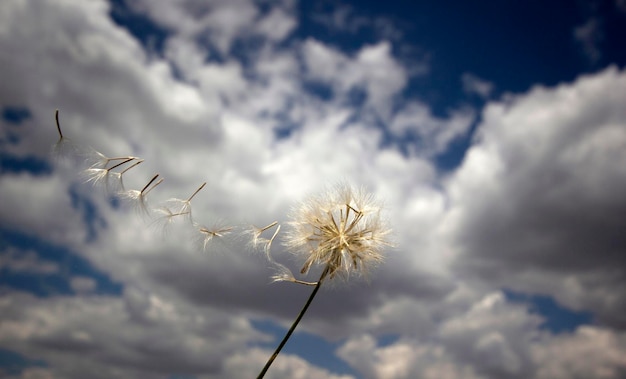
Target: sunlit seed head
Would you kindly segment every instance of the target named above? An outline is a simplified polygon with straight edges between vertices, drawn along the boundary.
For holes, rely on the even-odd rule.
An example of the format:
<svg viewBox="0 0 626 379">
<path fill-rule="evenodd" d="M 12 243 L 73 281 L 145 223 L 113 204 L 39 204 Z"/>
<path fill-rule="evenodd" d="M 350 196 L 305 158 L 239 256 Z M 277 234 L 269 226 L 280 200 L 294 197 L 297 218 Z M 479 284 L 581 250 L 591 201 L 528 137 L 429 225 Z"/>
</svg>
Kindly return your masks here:
<svg viewBox="0 0 626 379">
<path fill-rule="evenodd" d="M 371 266 L 383 261 L 383 249 L 391 244 L 388 239 L 390 231 L 386 224 L 380 216 L 381 209 L 372 195 L 362 190 L 356 190 L 347 185 L 340 185 L 320 196 L 310 198 L 299 205 L 294 211 L 285 240 L 285 245 L 293 252 L 306 258 L 301 270 L 305 275 L 313 264 L 327 267 L 330 279 L 338 274 L 347 277 L 352 273 L 361 274 L 366 272 Z"/>
</svg>

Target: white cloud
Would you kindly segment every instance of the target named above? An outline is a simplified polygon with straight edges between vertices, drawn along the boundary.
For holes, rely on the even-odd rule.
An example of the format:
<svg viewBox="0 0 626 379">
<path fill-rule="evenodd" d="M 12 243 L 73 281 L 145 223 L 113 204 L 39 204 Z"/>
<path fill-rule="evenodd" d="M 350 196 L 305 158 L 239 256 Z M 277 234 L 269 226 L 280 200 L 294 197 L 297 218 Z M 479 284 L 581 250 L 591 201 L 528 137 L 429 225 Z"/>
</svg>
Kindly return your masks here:
<svg viewBox="0 0 626 379">
<path fill-rule="evenodd" d="M 598 62 L 602 56 L 602 52 L 599 45 L 603 38 L 603 34 L 601 26 L 601 20 L 597 18 L 590 18 L 583 24 L 574 29 L 573 34 L 576 41 L 581 45 L 583 53 L 589 61 L 593 64 Z"/>
<path fill-rule="evenodd" d="M 494 88 L 494 84 L 478 77 L 470 73 L 464 73 L 461 78 L 463 89 L 466 93 L 471 94 L 476 94 L 483 98 L 488 98 L 492 92 Z"/>
<path fill-rule="evenodd" d="M 626 370 L 626 359 L 624 355 L 624 334 L 590 326 L 581 327 L 572 333 L 557 335 L 536 331 L 537 317 L 529 313 L 523 306 L 507 303 L 500 294 L 492 292 L 464 312 L 456 313 L 444 323 L 431 329 L 430 334 L 419 338 L 401 338 L 388 345 L 380 346 L 374 336 L 367 334 L 352 337 L 338 349 L 337 354 L 366 378 L 389 379 L 422 377 L 427 378 L 580 378 L 621 378 Z"/>
<path fill-rule="evenodd" d="M 391 54 L 391 46 L 389 42 L 384 41 L 377 44 L 361 48 L 354 57 L 349 57 L 333 48 L 313 39 L 308 39 L 303 46 L 303 54 L 306 68 L 312 80 L 318 80 L 331 86 L 340 98 L 346 97 L 351 90 L 359 89 L 365 91 L 366 97 L 365 103 L 373 109 L 379 116 L 386 120 L 390 115 L 394 98 L 407 85 L 407 73 L 405 69 Z"/>
<path fill-rule="evenodd" d="M 382 16 L 378 16 L 372 17 L 371 15 L 365 16 L 352 6 L 339 3 L 335 3 L 330 6 L 331 9 L 321 9 L 312 13 L 311 19 L 317 23 L 336 33 L 337 32 L 355 34 L 365 30 L 373 32 L 378 38 L 395 41 L 400 39 L 403 33 L 398 26 L 399 20 L 392 20 Z"/>
<path fill-rule="evenodd" d="M 84 227 L 79 228 L 75 227 L 82 224 L 80 210 L 73 206 L 68 187 L 70 183 L 65 182 L 60 176 L 33 176 L 25 173 L 23 174 L 5 174 L 0 177 L 0 192 L 3 198 L 13 200 L 4 202 L 3 209 L 0 219 L 3 227 L 23 232 L 30 235 L 45 236 L 50 242 L 61 243 L 66 242 L 77 243 L 86 238 L 86 231 Z M 60 224 L 60 219 L 68 221 Z"/>
<path fill-rule="evenodd" d="M 220 53 L 225 54 L 229 52 L 234 41 L 244 33 L 258 15 L 258 9 L 250 0 L 222 1 L 218 0 L 209 2 L 203 1 L 178 1 L 163 3 L 157 3 L 150 1 L 136 1 L 131 5 L 135 10 L 146 14 L 157 23 L 169 30 L 186 37 L 206 37 L 217 48 Z"/>
<path fill-rule="evenodd" d="M 613 333 L 605 329 L 594 327 L 581 327 L 573 335 L 561 336 L 543 344 L 538 344 L 533 347 L 533 354 L 538 363 L 537 378 L 545 379 L 586 378 L 622 378 L 626 373 L 626 356 L 624 352 L 626 348 L 626 335 Z"/>
<path fill-rule="evenodd" d="M 278 8 L 273 8 L 258 24 L 258 33 L 272 41 L 279 41 L 283 40 L 292 32 L 296 25 L 296 20 L 282 9 Z"/>
<path fill-rule="evenodd" d="M 95 280 L 89 277 L 81 276 L 75 276 L 70 279 L 70 286 L 74 292 L 81 294 L 85 294 L 93 292 L 97 288 L 97 284 Z"/>
<path fill-rule="evenodd" d="M 56 263 L 39 259 L 34 251 L 28 251 L 24 252 L 12 247 L 9 247 L 4 250 L 0 256 L 0 270 L 6 270 L 18 273 L 35 273 L 47 275 L 51 274 L 55 274 L 60 271 L 59 267 Z"/>
<path fill-rule="evenodd" d="M 466 134 L 475 118 L 474 111 L 468 108 L 459 109 L 452 111 L 448 119 L 437 118 L 431 112 L 430 108 L 424 104 L 419 102 L 410 102 L 398 111 L 389 125 L 389 130 L 401 141 L 408 137 L 417 137 L 419 140 L 415 144 L 412 151 L 416 155 L 430 158 L 446 151 L 451 143 Z"/>
</svg>

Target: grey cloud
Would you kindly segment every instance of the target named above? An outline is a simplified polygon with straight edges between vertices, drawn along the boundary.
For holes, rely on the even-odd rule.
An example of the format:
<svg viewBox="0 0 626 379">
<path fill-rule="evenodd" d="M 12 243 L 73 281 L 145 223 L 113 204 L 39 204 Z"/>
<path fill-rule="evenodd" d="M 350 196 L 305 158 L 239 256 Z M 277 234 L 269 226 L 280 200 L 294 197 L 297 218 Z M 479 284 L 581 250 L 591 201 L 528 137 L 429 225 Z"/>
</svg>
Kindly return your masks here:
<svg viewBox="0 0 626 379">
<path fill-rule="evenodd" d="M 460 271 L 471 272 L 496 285 L 519 287 L 551 295 L 575 308 L 593 311 L 602 319 L 615 314 L 612 304 L 623 303 L 624 293 L 614 289 L 624 287 L 623 254 L 626 248 L 624 212 L 626 208 L 623 194 L 626 190 L 626 157 L 624 148 L 626 139 L 625 113 L 622 106 L 626 85 L 623 73 L 611 68 L 596 76 L 580 79 L 577 83 L 553 89 L 538 88 L 506 104 L 495 104 L 487 107 L 476 143 L 468 152 L 463 164 L 456 173 L 449 187 L 454 207 L 449 219 L 458 222 L 455 238 L 461 252 L 457 265 Z M 598 304 L 580 293 L 579 302 L 568 297 L 567 281 L 587 285 L 588 291 L 610 294 L 613 300 Z M 522 277 L 533 272 L 551 280 L 534 286 Z M 613 319 L 613 325 L 624 325 L 624 320 Z"/>
</svg>

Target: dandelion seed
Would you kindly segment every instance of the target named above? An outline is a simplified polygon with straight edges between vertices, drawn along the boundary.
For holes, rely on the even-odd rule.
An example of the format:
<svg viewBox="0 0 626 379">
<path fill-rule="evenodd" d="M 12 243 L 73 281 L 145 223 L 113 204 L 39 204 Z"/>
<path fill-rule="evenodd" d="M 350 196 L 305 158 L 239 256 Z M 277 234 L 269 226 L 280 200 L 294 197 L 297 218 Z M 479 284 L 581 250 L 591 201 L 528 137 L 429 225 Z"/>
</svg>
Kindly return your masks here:
<svg viewBox="0 0 626 379">
<path fill-rule="evenodd" d="M 59 159 L 67 153 L 74 153 L 76 150 L 76 146 L 74 146 L 70 140 L 63 135 L 59 120 L 59 111 L 58 108 L 55 112 L 55 121 L 59 138 L 57 142 L 53 145 L 52 152 L 53 156 L 57 159 Z"/>
<path fill-rule="evenodd" d="M 252 243 L 253 247 L 257 248 L 261 245 L 267 259 L 273 266 L 276 272 L 271 278 L 273 282 L 283 281 L 298 282 L 302 284 L 310 284 L 307 282 L 303 282 L 296 280 L 292 272 L 285 266 L 277 262 L 272 258 L 271 251 L 272 244 L 278 235 L 282 227 L 276 221 L 262 228 L 252 226 Z M 276 225 L 275 231 L 269 239 L 261 237 L 263 233 L 270 229 Z"/>
<path fill-rule="evenodd" d="M 207 246 L 217 238 L 221 238 L 232 232 L 233 228 L 231 227 L 220 227 L 208 228 L 204 226 L 198 225 L 197 227 L 202 237 L 202 247 L 205 252 L 207 250 Z"/>
<path fill-rule="evenodd" d="M 108 182 L 109 174 L 115 169 L 134 160 L 136 158 L 130 157 L 116 164 L 109 168 L 100 168 L 92 167 L 86 170 L 87 177 L 86 183 L 91 182 L 95 185 L 103 181 L 106 182 L 108 188 Z"/>
<path fill-rule="evenodd" d="M 179 216 L 187 216 L 189 213 L 181 213 L 172 211 L 169 207 L 161 207 L 156 209 L 156 212 L 162 215 L 154 221 L 154 224 L 160 224 L 160 228 L 162 232 L 167 232 L 167 227 L 171 225 Z"/>
<path fill-rule="evenodd" d="M 94 149 L 91 149 L 89 154 L 87 156 L 86 160 L 89 167 L 92 168 L 106 169 L 108 165 L 112 162 L 121 161 L 126 161 L 125 163 L 129 162 L 133 160 L 138 160 L 139 158 L 131 156 L 109 157 Z"/>
<path fill-rule="evenodd" d="M 155 188 L 162 183 L 164 179 L 162 178 L 157 181 L 159 174 L 156 174 L 144 187 L 141 191 L 134 190 L 130 190 L 122 193 L 122 196 L 129 200 L 135 202 L 136 208 L 144 213 L 148 213 L 146 202 L 146 196 Z"/>
<path fill-rule="evenodd" d="M 198 188 L 194 192 L 190 197 L 185 200 L 176 198 L 170 199 L 167 202 L 174 205 L 171 206 L 178 209 L 171 212 L 176 216 L 184 215 L 191 218 L 191 202 L 194 197 L 205 187 L 207 183 L 205 182 Z"/>
<path fill-rule="evenodd" d="M 263 246 L 263 250 L 266 251 L 266 244 L 271 241 L 261 236 L 265 231 L 279 224 L 276 220 L 267 226 L 260 228 L 252 225 L 251 235 L 252 233 L 252 246 L 257 249 L 259 246 Z"/>
<path fill-rule="evenodd" d="M 277 282 L 286 281 L 298 284 L 301 284 L 311 286 L 316 286 L 319 282 L 311 282 L 300 280 L 295 278 L 291 270 L 282 264 L 276 263 L 275 265 L 276 273 L 273 275 L 271 277 L 272 282 Z"/>
</svg>

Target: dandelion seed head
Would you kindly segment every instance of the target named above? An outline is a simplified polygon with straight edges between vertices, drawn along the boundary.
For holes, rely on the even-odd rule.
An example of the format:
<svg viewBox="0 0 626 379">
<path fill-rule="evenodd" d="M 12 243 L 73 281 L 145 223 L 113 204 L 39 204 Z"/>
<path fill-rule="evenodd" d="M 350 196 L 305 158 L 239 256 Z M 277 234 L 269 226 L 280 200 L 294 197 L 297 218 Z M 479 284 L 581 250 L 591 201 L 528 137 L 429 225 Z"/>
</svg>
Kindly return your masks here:
<svg viewBox="0 0 626 379">
<path fill-rule="evenodd" d="M 381 208 L 372 195 L 361 189 L 357 190 L 345 184 L 331 189 L 321 196 L 312 197 L 304 201 L 294 210 L 284 242 L 286 247 L 295 254 L 305 256 L 305 261 L 300 273 L 306 274 L 312 265 L 321 265 L 328 268 L 328 276 L 332 278 L 337 275 L 348 277 L 351 273 L 360 274 L 366 273 L 369 268 L 383 260 L 383 249 L 391 244 L 388 239 L 390 230 L 380 215 Z"/>
</svg>

